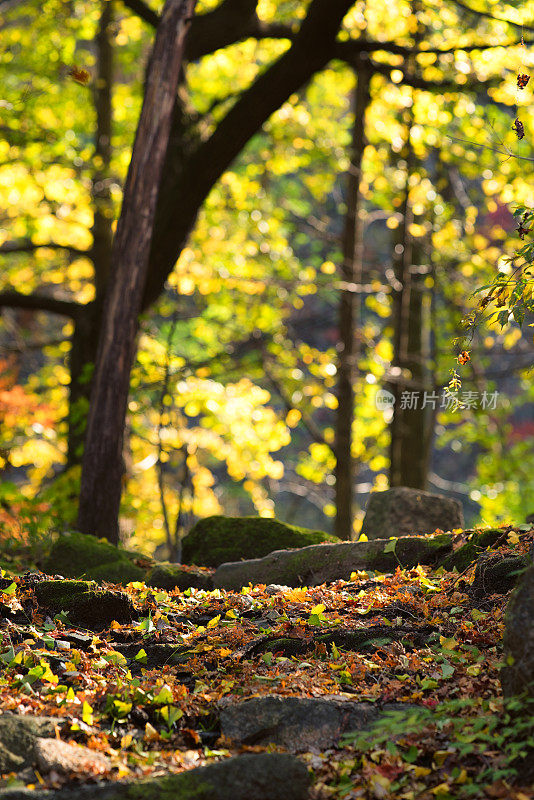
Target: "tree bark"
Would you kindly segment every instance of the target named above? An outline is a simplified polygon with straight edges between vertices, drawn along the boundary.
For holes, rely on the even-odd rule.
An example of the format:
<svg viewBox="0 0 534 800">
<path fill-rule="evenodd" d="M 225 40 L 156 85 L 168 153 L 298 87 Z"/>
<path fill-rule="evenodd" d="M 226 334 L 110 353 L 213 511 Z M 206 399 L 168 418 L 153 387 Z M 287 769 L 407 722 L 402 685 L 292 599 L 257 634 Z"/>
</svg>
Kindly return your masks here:
<svg viewBox="0 0 534 800">
<path fill-rule="evenodd" d="M 92 378 L 97 350 L 104 294 L 111 268 L 113 237 L 112 225 L 114 218 L 110 187 L 110 166 L 112 151 L 111 141 L 113 117 L 112 112 L 112 102 L 114 59 L 112 32 L 114 4 L 112 0 L 101 0 L 101 14 L 96 37 L 97 64 L 94 97 L 96 116 L 96 126 L 94 146 L 94 160 L 95 168 L 92 181 L 92 193 L 94 216 L 92 231 L 93 243 L 90 254 L 94 269 L 96 300 L 86 307 L 76 320 L 71 340 L 71 348 L 69 358 L 70 372 L 67 450 L 67 468 L 81 463 L 92 384 Z"/>
<path fill-rule="evenodd" d="M 425 394 L 433 395 L 434 381 L 430 365 L 429 348 L 428 314 L 425 310 L 425 278 L 427 271 L 422 265 L 423 260 L 422 237 L 415 238 L 410 232 L 411 225 L 423 221 L 414 215 L 410 198 L 410 178 L 416 166 L 416 159 L 411 140 L 411 134 L 414 120 L 413 105 L 403 113 L 407 139 L 400 157 L 406 162 L 406 177 L 402 213 L 403 219 L 400 227 L 394 260 L 395 277 L 400 288 L 393 293 L 392 317 L 394 332 L 392 369 L 394 381 L 390 387 L 395 399 L 390 429 L 390 467 L 389 480 L 390 486 L 406 486 L 425 490 L 427 485 L 431 443 L 435 416 L 431 401 L 425 400 Z M 414 75 L 414 60 L 409 58 L 407 68 L 407 74 Z M 413 16 L 417 19 L 419 3 L 415 0 L 411 3 Z M 419 43 L 422 31 L 418 30 L 415 39 Z M 413 391 L 415 399 L 413 404 L 409 398 Z"/>
<path fill-rule="evenodd" d="M 353 531 L 354 461 L 352 454 L 352 429 L 354 417 L 354 382 L 361 345 L 358 328 L 361 322 L 361 294 L 355 291 L 356 286 L 363 283 L 363 221 L 360 215 L 361 203 L 360 187 L 362 172 L 362 163 L 365 146 L 365 114 L 370 101 L 370 73 L 363 63 L 358 72 L 353 104 L 354 119 L 352 133 L 350 165 L 347 177 L 347 208 L 343 233 L 341 274 L 342 286 L 339 304 L 339 343 L 337 396 L 338 404 L 336 416 L 334 454 L 336 459 L 334 472 L 335 480 L 335 498 L 336 514 L 334 532 L 340 539 L 351 540 Z"/>
<path fill-rule="evenodd" d="M 149 67 L 145 95 L 126 183 L 122 209 L 113 246 L 113 264 L 105 301 L 83 460 L 78 525 L 82 532 L 105 537 L 116 543 L 119 537 L 118 521 L 122 478 L 122 447 L 131 367 L 135 353 L 139 314 L 148 265 L 158 192 L 170 133 L 172 114 L 182 61 L 185 37 L 196 0 L 167 0 L 158 29 Z"/>
</svg>

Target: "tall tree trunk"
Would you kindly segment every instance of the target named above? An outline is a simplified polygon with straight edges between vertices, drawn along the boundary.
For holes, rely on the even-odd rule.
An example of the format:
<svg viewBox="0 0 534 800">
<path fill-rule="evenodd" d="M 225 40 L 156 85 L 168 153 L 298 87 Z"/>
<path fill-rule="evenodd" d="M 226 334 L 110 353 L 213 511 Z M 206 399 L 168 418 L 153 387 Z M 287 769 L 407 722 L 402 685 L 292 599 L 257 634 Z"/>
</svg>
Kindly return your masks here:
<svg viewBox="0 0 534 800">
<path fill-rule="evenodd" d="M 398 288 L 393 293 L 392 320 L 394 329 L 392 371 L 394 379 L 391 388 L 395 400 L 390 428 L 390 486 L 407 486 L 424 490 L 427 484 L 432 436 L 435 416 L 433 405 L 436 401 L 429 399 L 433 393 L 434 383 L 430 359 L 430 341 L 429 332 L 430 312 L 426 302 L 427 294 L 425 279 L 430 270 L 424 266 L 423 238 L 412 235 L 411 227 L 424 221 L 414 215 L 410 195 L 410 180 L 417 163 L 411 140 L 414 118 L 412 106 L 404 111 L 404 121 L 406 133 L 405 145 L 400 155 L 406 164 L 406 174 L 401 223 L 394 258 L 394 270 Z M 408 58 L 407 73 L 412 75 L 414 68 L 413 58 Z M 418 0 L 412 2 L 412 15 L 417 20 Z M 415 37 L 416 46 L 422 33 L 419 27 Z"/>
<path fill-rule="evenodd" d="M 92 231 L 93 243 L 90 256 L 94 266 L 96 300 L 81 313 L 75 323 L 71 344 L 67 466 L 81 463 L 92 381 L 92 374 L 96 357 L 103 297 L 111 267 L 113 210 L 110 187 L 111 138 L 112 134 L 113 50 L 112 30 L 113 20 L 113 0 L 101 0 L 101 15 L 95 40 L 97 55 L 97 61 L 94 97 L 96 120 L 93 179 L 92 188 L 94 219 Z"/>
<path fill-rule="evenodd" d="M 185 38 L 196 0 L 167 0 L 158 29 L 148 71 L 145 95 L 126 183 L 122 209 L 113 246 L 113 263 L 106 293 L 83 460 L 78 525 L 82 532 L 103 536 L 116 543 L 119 537 L 118 521 L 122 478 L 122 448 L 131 368 L 136 349 L 138 319 L 147 272 L 157 199 L 169 137 L 173 110 L 182 61 Z"/>
<path fill-rule="evenodd" d="M 341 273 L 342 283 L 339 305 L 339 343 L 337 396 L 338 404 L 336 416 L 334 453 L 336 460 L 334 473 L 335 479 L 335 498 L 336 514 L 334 532 L 340 539 L 351 540 L 353 531 L 354 461 L 352 454 L 352 430 L 354 415 L 354 382 L 361 345 L 359 327 L 361 320 L 361 294 L 357 288 L 362 284 L 363 270 L 363 222 L 360 215 L 361 203 L 360 187 L 363 155 L 365 147 L 365 114 L 370 101 L 370 72 L 363 63 L 357 74 L 357 82 L 353 97 L 353 109 L 354 117 L 349 168 L 347 178 L 347 207 L 343 232 Z"/>
</svg>

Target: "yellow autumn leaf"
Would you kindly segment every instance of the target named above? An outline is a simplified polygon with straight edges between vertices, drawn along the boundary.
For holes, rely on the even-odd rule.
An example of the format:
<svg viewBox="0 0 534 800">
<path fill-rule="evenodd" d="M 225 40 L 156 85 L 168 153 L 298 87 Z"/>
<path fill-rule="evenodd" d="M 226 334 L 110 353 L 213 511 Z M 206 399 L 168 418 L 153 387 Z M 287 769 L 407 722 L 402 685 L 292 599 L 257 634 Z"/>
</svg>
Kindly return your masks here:
<svg viewBox="0 0 534 800">
<path fill-rule="evenodd" d="M 82 720 L 85 724 L 89 725 L 93 725 L 93 709 L 91 705 L 85 700 L 82 707 Z"/>
<path fill-rule="evenodd" d="M 147 722 L 145 726 L 144 741 L 154 741 L 159 740 L 160 736 L 157 730 L 148 722 Z"/>
<path fill-rule="evenodd" d="M 291 602 L 304 602 L 307 598 L 307 589 L 303 588 L 292 588 L 284 593 L 284 598 Z"/>
<path fill-rule="evenodd" d="M 326 606 L 323 604 L 318 604 L 311 609 L 310 615 L 315 615 L 320 616 L 325 610 Z"/>
<path fill-rule="evenodd" d="M 444 782 L 435 787 L 430 790 L 432 794 L 438 796 L 441 794 L 449 794 L 449 788 L 450 788 L 448 783 Z"/>
<path fill-rule="evenodd" d="M 210 620 L 207 624 L 207 628 L 212 628 L 217 627 L 218 624 L 221 618 L 221 615 L 217 615 L 217 616 Z"/>
<path fill-rule="evenodd" d="M 416 765 L 413 766 L 413 771 L 416 778 L 424 777 L 430 774 L 431 774 L 432 770 L 429 768 Z"/>
</svg>

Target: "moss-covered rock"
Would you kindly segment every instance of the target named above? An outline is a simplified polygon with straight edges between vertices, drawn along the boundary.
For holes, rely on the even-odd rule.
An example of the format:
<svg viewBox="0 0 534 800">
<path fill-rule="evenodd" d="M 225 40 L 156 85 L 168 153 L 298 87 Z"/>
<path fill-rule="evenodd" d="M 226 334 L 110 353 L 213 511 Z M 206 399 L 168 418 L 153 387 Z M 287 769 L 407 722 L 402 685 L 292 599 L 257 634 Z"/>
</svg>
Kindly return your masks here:
<svg viewBox="0 0 534 800">
<path fill-rule="evenodd" d="M 67 787 L 57 791 L 17 788 L 3 790 L 0 795 L 7 800 L 305 800 L 308 796 L 310 777 L 306 765 L 292 755 L 279 753 L 258 753 L 241 755 L 213 764 L 177 774 L 169 774 L 135 782 L 123 782 L 88 784 L 84 786 Z"/>
<path fill-rule="evenodd" d="M 147 568 L 153 564 L 152 560 L 138 554 L 115 546 L 103 539 L 73 531 L 62 534 L 54 544 L 48 556 L 42 565 L 43 571 L 49 574 L 59 574 L 67 578 L 85 578 L 94 580 L 126 583 L 135 580 L 145 580 Z"/>
<path fill-rule="evenodd" d="M 470 535 L 468 541 L 456 550 L 445 557 L 441 564 L 445 569 L 451 571 L 456 568 L 458 572 L 462 572 L 468 568 L 487 548 L 493 546 L 499 538 L 503 535 L 503 531 L 499 529 L 490 529 L 481 532 L 475 531 Z"/>
<path fill-rule="evenodd" d="M 273 519 L 254 517 L 244 517 L 236 518 L 221 516 L 212 516 L 199 521 L 185 538 L 183 544 L 183 559 L 185 563 L 192 563 L 205 566 L 216 567 L 225 562 L 262 557 L 276 550 L 303 547 L 324 542 L 339 542 L 338 538 L 321 531 L 315 531 L 286 524 Z"/>
<path fill-rule="evenodd" d="M 523 575 L 515 591 L 512 595 L 506 611 L 505 620 L 505 630 L 503 643 L 506 660 L 506 664 L 501 671 L 501 682 L 504 694 L 508 696 L 527 692 L 530 698 L 534 699 L 534 626 L 532 622 L 534 615 L 534 565 L 531 565 Z"/>
<path fill-rule="evenodd" d="M 100 582 L 105 581 L 111 583 L 116 583 L 125 584 L 135 581 L 146 582 L 147 571 L 128 560 L 122 559 L 118 561 L 91 568 L 88 575 L 91 579 Z"/>
<path fill-rule="evenodd" d="M 504 594 L 514 588 L 520 576 L 530 564 L 529 556 L 520 556 L 506 557 L 496 554 L 481 558 L 477 564 L 471 588 L 471 595 L 476 600 L 482 600 L 494 594 Z"/>
<path fill-rule="evenodd" d="M 114 620 L 120 623 L 128 623 L 136 618 L 136 613 L 131 599 L 125 594 L 120 592 L 97 589 L 94 584 L 86 581 L 64 580 L 46 580 L 37 584 L 35 588 L 35 596 L 39 605 L 52 613 L 67 612 L 72 623 L 93 630 L 100 630 L 108 626 Z"/>
<path fill-rule="evenodd" d="M 176 589 L 183 591 L 189 588 L 194 588 L 208 590 L 213 589 L 213 582 L 210 574 L 189 568 L 185 568 L 179 564 L 167 563 L 159 563 L 154 566 L 147 576 L 146 581 L 148 586 L 160 588 L 169 591 Z"/>
<path fill-rule="evenodd" d="M 435 566 L 452 548 L 452 534 L 440 534 L 427 537 L 406 537 L 389 540 L 376 540 L 365 542 L 344 542 L 311 546 L 295 550 L 276 551 L 260 559 L 222 564 L 216 571 L 213 578 L 215 587 L 223 589 L 239 589 L 250 582 L 254 584 L 280 584 L 290 586 L 306 585 L 310 586 L 340 579 L 347 580 L 353 570 L 368 570 L 386 572 L 394 571 L 397 566 L 412 567 L 421 564 Z"/>
</svg>

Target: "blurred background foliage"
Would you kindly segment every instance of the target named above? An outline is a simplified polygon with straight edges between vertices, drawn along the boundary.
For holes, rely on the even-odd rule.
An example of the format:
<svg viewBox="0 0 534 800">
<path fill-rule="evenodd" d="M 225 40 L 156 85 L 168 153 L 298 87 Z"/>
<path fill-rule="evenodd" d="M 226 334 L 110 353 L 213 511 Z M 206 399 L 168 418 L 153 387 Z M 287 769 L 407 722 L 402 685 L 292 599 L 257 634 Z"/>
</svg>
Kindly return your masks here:
<svg viewBox="0 0 534 800">
<path fill-rule="evenodd" d="M 335 511 L 333 485 L 340 265 L 352 120 L 350 107 L 356 72 L 347 62 L 336 58 L 270 118 L 212 190 L 160 299 L 143 315 L 138 356 L 132 376 L 122 520 L 123 534 L 150 551 L 165 542 L 165 529 L 184 533 L 196 518 L 216 513 L 265 515 L 329 531 Z M 516 204 L 527 209 L 532 192 L 532 165 L 505 152 L 530 158 L 534 119 L 531 89 L 517 90 L 516 75 L 532 68 L 531 31 L 466 11 L 464 5 L 450 0 L 416 4 L 402 0 L 359 0 L 345 18 L 339 42 L 361 37 L 386 43 L 373 54 L 361 181 L 364 263 L 352 450 L 357 467 L 354 533 L 357 537 L 368 492 L 388 486 L 391 411 L 376 408 L 376 392 L 391 382 L 394 332 L 392 269 L 407 191 L 412 214 L 409 235 L 421 254 L 425 365 L 437 392 L 449 384 L 452 368 L 460 371 L 461 393 L 498 393 L 495 407 L 436 408 L 426 487 L 462 499 L 468 523 L 519 521 L 534 510 L 532 329 L 513 318 L 515 251 L 521 246 L 512 212 Z M 92 255 L 96 177 L 105 169 L 107 216 L 116 220 L 142 97 L 144 71 L 154 33 L 148 24 L 115 0 L 110 35 L 115 62 L 112 92 L 113 128 L 109 165 L 95 149 L 96 42 L 102 3 L 77 0 L 11 2 L 1 11 L 0 228 L 1 289 L 87 304 L 96 297 Z M 3 304 L 0 319 L 0 524 L 16 538 L 22 512 L 37 526 L 70 526 L 75 519 L 79 466 L 67 463 L 69 355 L 73 323 L 58 315 Z M 187 64 L 183 84 L 184 106 L 206 137 L 245 89 L 290 45 L 286 39 L 246 39 Z M 308 4 L 299 0 L 259 0 L 259 19 L 298 27 Z M 476 5 L 492 15 L 520 23 L 534 18 L 534 3 L 485 2 Z M 408 58 L 391 44 L 410 46 L 416 34 L 422 54 Z M 532 309 L 532 282 L 527 272 L 519 299 Z M 519 142 L 511 126 L 519 115 L 527 135 Z M 481 300 L 496 279 L 504 283 L 481 308 Z M 469 350 L 470 360 L 459 368 L 455 358 L 460 349 Z M 83 423 L 88 408 L 81 403 L 70 412 Z M 199 15 L 218 5 L 205 0 L 197 5 Z M 495 315 L 511 306 L 503 326 Z M 406 86 L 407 69 L 420 81 Z"/>
</svg>

